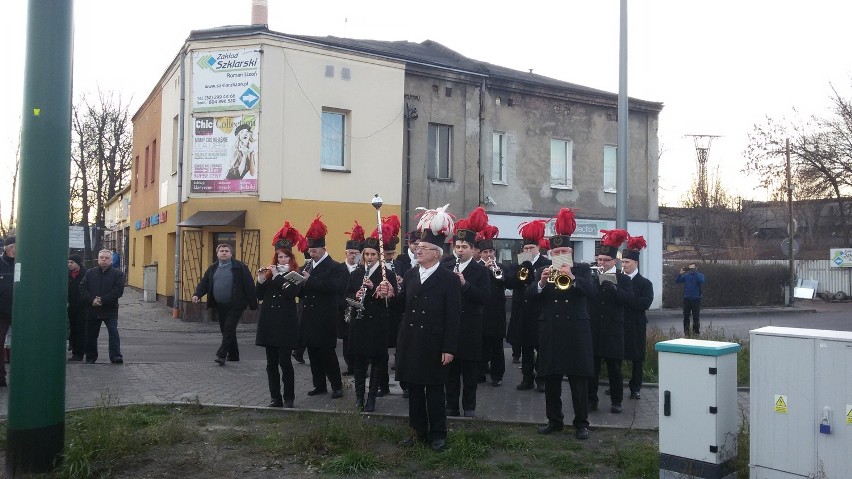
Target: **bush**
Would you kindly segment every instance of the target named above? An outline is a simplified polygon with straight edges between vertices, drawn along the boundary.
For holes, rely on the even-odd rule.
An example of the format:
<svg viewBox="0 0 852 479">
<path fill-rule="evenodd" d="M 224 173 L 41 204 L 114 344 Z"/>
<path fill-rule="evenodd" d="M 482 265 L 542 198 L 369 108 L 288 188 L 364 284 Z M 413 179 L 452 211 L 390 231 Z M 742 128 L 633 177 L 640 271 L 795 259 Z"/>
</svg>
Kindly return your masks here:
<svg viewBox="0 0 852 479">
<path fill-rule="evenodd" d="M 701 308 L 718 307 L 782 305 L 784 301 L 784 286 L 789 277 L 787 268 L 779 265 L 698 263 L 698 269 L 705 277 L 702 293 Z M 686 267 L 688 263 L 664 264 L 663 269 L 663 308 L 682 308 L 683 285 L 674 282 L 681 268 Z"/>
</svg>

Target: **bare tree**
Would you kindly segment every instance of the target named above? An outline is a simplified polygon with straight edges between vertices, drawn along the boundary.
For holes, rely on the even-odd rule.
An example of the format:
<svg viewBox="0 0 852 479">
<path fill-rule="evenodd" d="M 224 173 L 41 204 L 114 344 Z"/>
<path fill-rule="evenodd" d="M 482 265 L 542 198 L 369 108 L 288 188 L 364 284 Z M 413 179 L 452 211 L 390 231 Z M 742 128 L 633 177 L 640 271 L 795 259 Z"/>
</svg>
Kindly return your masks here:
<svg viewBox="0 0 852 479">
<path fill-rule="evenodd" d="M 19 132 L 18 142 L 15 155 L 15 162 L 11 176 L 12 182 L 10 209 L 8 223 L 4 222 L 2 213 L 2 209 L 0 209 L 0 234 L 4 237 L 15 231 L 16 227 L 16 204 L 17 186 L 20 164 L 21 140 L 21 136 Z"/>
<path fill-rule="evenodd" d="M 72 109 L 72 136 L 71 221 L 81 223 L 84 231 L 84 245 L 86 257 L 91 258 L 91 252 L 100 250 L 105 223 L 106 202 L 129 182 L 132 146 L 132 133 L 129 105 L 123 102 L 120 95 L 116 96 L 113 92 L 106 93 L 99 90 L 97 99 L 91 102 L 84 96 Z M 94 236 L 89 232 L 94 228 Z"/>
</svg>

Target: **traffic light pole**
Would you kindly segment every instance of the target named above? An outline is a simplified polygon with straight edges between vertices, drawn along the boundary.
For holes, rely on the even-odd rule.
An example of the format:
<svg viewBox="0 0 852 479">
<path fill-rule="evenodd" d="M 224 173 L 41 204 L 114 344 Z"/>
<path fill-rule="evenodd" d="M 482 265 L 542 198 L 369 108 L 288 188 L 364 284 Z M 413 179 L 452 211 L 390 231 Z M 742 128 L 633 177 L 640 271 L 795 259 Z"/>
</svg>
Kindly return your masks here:
<svg viewBox="0 0 852 479">
<path fill-rule="evenodd" d="M 19 188 L 16 265 L 14 277 L 13 316 L 14 346 L 10 363 L 7 438 L 6 476 L 13 479 L 27 474 L 48 472 L 59 462 L 64 444 L 67 277 L 70 157 L 73 0 L 29 0 L 24 81 Z"/>
</svg>

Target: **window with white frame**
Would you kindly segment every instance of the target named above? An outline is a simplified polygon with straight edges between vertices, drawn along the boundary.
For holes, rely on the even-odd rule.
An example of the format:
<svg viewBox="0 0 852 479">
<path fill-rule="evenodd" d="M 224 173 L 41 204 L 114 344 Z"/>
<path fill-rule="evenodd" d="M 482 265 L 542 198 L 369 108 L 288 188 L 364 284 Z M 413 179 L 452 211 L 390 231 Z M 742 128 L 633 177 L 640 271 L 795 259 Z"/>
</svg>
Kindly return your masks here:
<svg viewBox="0 0 852 479">
<path fill-rule="evenodd" d="M 492 183 L 497 184 L 507 184 L 506 161 L 506 140 L 505 133 L 499 132 L 494 132 L 492 139 Z"/>
<path fill-rule="evenodd" d="M 322 115 L 321 140 L 321 167 L 331 169 L 345 169 L 345 161 L 346 114 L 339 111 L 323 110 Z"/>
<path fill-rule="evenodd" d="M 451 162 L 452 140 L 452 126 L 448 125 L 436 124 L 430 123 L 428 132 L 427 167 L 427 174 L 430 179 L 451 179 Z"/>
<path fill-rule="evenodd" d="M 551 187 L 573 189 L 572 164 L 572 158 L 573 142 L 569 140 L 551 139 Z"/>
<path fill-rule="evenodd" d="M 605 192 L 616 193 L 617 157 L 617 146 L 607 145 L 604 148 L 603 177 L 603 187 Z"/>
</svg>

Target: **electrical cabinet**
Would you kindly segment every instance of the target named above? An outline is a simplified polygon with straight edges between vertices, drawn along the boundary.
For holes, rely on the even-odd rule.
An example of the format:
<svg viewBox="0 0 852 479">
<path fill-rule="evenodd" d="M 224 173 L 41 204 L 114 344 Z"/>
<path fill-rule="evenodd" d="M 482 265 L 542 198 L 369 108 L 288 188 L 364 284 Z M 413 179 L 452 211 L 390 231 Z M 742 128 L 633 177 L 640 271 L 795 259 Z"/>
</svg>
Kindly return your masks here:
<svg viewBox="0 0 852 479">
<path fill-rule="evenodd" d="M 689 477 L 715 479 L 734 477 L 737 452 L 738 418 L 737 391 L 737 354 L 741 345 L 734 343 L 685 339 L 677 339 L 657 343 L 654 349 L 659 352 L 659 422 L 660 478 Z"/>
<path fill-rule="evenodd" d="M 750 361 L 751 384 L 750 395 L 750 475 L 751 479 L 834 478 L 852 477 L 852 332 L 775 327 L 765 327 L 750 331 L 751 356 Z"/>
</svg>

